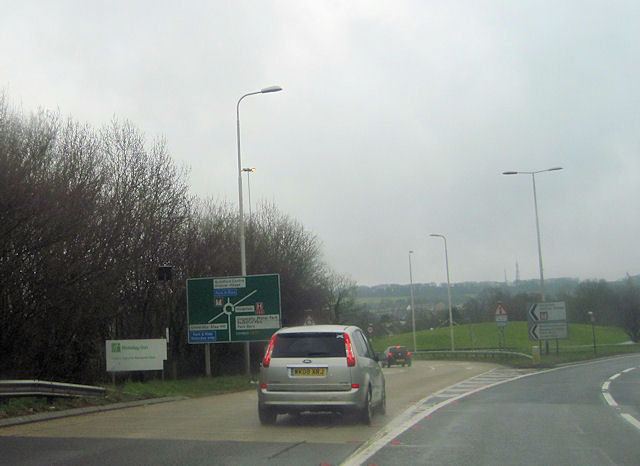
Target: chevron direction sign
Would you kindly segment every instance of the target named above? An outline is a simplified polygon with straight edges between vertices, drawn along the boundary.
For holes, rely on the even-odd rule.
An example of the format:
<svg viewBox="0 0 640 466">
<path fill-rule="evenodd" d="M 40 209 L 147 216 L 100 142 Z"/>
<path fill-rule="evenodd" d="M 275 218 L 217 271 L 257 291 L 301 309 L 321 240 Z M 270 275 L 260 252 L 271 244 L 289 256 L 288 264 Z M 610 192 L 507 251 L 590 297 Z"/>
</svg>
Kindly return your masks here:
<svg viewBox="0 0 640 466">
<path fill-rule="evenodd" d="M 544 302 L 532 304 L 529 308 L 528 315 L 528 322 L 529 338 L 534 341 L 560 339 L 564 339 L 568 338 L 568 326 L 566 316 L 566 309 L 565 302 Z"/>
</svg>

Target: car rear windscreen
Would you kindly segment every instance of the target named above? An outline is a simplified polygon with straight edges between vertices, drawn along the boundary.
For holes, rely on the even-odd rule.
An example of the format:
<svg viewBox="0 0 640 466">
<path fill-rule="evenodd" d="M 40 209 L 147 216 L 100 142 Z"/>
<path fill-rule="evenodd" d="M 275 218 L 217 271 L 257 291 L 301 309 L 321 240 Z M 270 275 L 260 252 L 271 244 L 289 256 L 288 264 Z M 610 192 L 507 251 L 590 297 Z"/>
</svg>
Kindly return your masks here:
<svg viewBox="0 0 640 466">
<path fill-rule="evenodd" d="M 295 333 L 291 334 L 278 334 L 273 350 L 272 355 L 273 358 L 308 357 L 346 357 L 344 333 Z"/>
</svg>

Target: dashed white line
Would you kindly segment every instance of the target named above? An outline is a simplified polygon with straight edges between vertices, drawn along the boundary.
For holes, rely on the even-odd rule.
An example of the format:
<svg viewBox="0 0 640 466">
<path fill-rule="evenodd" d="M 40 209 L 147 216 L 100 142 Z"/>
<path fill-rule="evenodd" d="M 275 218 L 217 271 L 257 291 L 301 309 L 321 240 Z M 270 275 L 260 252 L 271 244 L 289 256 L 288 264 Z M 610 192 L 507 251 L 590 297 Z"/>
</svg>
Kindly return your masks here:
<svg viewBox="0 0 640 466">
<path fill-rule="evenodd" d="M 611 376 L 608 381 L 604 382 L 602 386 L 602 394 L 606 402 L 612 407 L 618 407 L 618 404 L 609 392 L 610 385 L 611 381 L 615 380 L 623 374 L 633 371 L 636 367 L 631 367 Z M 635 417 L 630 414 L 620 412 L 619 415 L 637 429 L 640 430 L 640 422 Z"/>
<path fill-rule="evenodd" d="M 620 415 L 627 421 L 637 429 L 640 430 L 640 422 L 636 418 L 629 414 L 625 413 L 621 413 Z"/>
</svg>

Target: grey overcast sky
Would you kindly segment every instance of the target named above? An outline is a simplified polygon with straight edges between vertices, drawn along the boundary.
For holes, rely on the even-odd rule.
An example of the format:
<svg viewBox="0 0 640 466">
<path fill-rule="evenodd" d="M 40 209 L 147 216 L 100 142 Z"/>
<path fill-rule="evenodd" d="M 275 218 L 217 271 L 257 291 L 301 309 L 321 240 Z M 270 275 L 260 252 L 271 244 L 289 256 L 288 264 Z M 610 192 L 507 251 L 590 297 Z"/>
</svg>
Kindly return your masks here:
<svg viewBox="0 0 640 466">
<path fill-rule="evenodd" d="M 536 279 L 539 275 L 531 175 L 503 176 L 505 170 L 531 171 L 560 166 L 565 169 L 536 175 L 545 277 L 615 280 L 640 273 L 640 212 L 640 1 L 481 1 L 325 1 L 321 0 L 261 1 L 54 1 L 4 0 L 0 17 L 0 89 L 27 113 L 42 106 L 98 128 L 115 118 L 131 120 L 149 139 L 164 137 L 176 162 L 191 168 L 189 182 L 195 195 L 237 203 L 236 103 L 243 94 L 273 85 L 283 86 L 283 92 L 247 97 L 240 106 L 243 166 L 257 168 L 250 178 L 252 210 L 262 201 L 272 202 L 321 239 L 326 261 L 333 269 L 365 285 L 409 282 L 408 250 L 413 250 L 413 282 L 446 282 L 443 240 L 429 237 L 430 232 L 447 236 L 451 282 L 514 279 L 517 260 L 521 279 Z"/>
</svg>

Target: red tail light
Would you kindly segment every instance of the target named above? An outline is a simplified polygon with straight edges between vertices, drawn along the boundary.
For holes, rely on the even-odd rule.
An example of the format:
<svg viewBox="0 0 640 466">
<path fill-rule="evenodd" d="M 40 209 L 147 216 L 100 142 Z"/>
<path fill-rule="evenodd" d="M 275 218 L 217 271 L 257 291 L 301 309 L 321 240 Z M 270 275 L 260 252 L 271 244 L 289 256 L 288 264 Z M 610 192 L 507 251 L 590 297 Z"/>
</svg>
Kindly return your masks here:
<svg viewBox="0 0 640 466">
<path fill-rule="evenodd" d="M 265 367 L 269 367 L 271 359 L 271 356 L 276 339 L 277 334 L 274 334 L 271 339 L 269 345 L 262 362 L 262 366 Z"/>
<path fill-rule="evenodd" d="M 350 367 L 354 367 L 356 363 L 355 357 L 352 346 L 351 340 L 348 334 L 344 332 L 345 346 L 346 353 L 347 359 L 347 366 Z"/>
<path fill-rule="evenodd" d="M 407 355 L 410 356 L 411 354 L 410 350 L 409 352 L 408 350 Z"/>
</svg>

